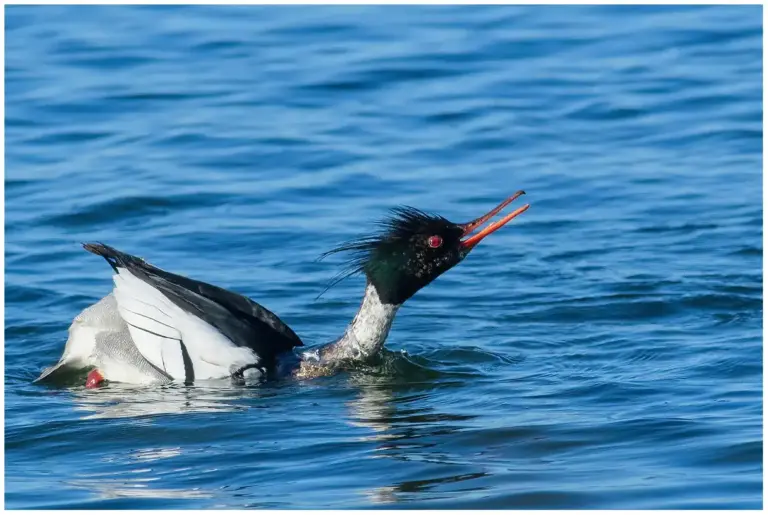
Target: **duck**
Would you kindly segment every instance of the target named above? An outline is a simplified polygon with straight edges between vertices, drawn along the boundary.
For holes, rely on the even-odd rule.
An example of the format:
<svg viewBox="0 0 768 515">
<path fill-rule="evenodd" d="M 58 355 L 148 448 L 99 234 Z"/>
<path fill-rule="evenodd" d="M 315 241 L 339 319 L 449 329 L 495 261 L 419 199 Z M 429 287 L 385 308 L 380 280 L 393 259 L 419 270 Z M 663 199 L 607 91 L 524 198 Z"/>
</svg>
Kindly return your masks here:
<svg viewBox="0 0 768 515">
<path fill-rule="evenodd" d="M 387 217 L 379 222 L 377 231 L 342 244 L 320 257 L 343 252 L 347 257 L 346 266 L 331 284 L 355 274 L 364 274 L 366 282 L 362 300 L 353 319 L 338 339 L 307 349 L 297 333 L 274 313 L 246 296 L 211 284 L 166 271 L 140 258 L 103 243 L 83 243 L 85 250 L 106 260 L 112 270 L 113 289 L 107 295 L 78 314 L 70 325 L 63 353 L 57 363 L 43 371 L 35 381 L 53 380 L 62 374 L 87 370 L 85 388 L 92 389 L 114 382 L 141 385 L 180 383 L 191 385 L 201 381 L 227 379 L 237 384 L 261 383 L 276 378 L 310 379 L 334 374 L 349 364 L 369 361 L 382 350 L 398 310 L 406 301 L 441 275 L 463 261 L 481 241 L 530 208 L 528 203 L 494 222 L 482 226 L 525 192 L 521 189 L 480 217 L 465 223 L 454 223 L 441 216 L 406 206 L 393 208 Z"/>
</svg>

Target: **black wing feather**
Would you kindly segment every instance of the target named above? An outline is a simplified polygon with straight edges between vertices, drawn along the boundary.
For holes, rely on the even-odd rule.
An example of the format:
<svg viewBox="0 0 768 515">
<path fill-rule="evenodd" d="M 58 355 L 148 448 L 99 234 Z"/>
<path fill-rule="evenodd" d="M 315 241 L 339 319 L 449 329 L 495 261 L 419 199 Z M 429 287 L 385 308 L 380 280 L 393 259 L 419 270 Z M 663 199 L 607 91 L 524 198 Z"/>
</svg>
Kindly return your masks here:
<svg viewBox="0 0 768 515">
<path fill-rule="evenodd" d="M 247 297 L 210 284 L 167 272 L 150 264 L 139 258 L 122 252 L 102 243 L 87 243 L 82 246 L 90 252 L 105 258 L 115 271 L 120 267 L 125 268 L 137 277 L 159 290 L 177 306 L 198 317 L 217 329 L 236 345 L 252 348 L 262 359 L 267 361 L 280 353 L 289 351 L 294 347 L 304 344 L 290 327 L 280 320 L 276 315 Z"/>
</svg>

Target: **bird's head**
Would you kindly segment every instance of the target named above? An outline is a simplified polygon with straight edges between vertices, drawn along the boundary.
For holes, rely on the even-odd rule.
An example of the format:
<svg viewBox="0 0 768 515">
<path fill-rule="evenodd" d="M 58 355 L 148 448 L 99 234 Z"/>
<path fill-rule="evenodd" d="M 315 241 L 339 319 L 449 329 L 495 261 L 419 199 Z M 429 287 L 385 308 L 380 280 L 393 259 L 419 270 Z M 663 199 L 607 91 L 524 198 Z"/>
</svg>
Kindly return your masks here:
<svg viewBox="0 0 768 515">
<path fill-rule="evenodd" d="M 414 208 L 407 207 L 395 208 L 389 217 L 379 223 L 381 230 L 377 233 L 348 242 L 328 252 L 323 256 L 340 252 L 350 252 L 351 256 L 346 269 L 339 275 L 334 283 L 352 274 L 362 272 L 376 289 L 383 303 L 400 305 L 440 275 L 462 261 L 478 243 L 529 208 L 527 204 L 479 230 L 475 231 L 514 200 L 525 193 L 521 190 L 505 200 L 488 213 L 470 222 L 457 224 L 437 215 L 429 214 Z"/>
</svg>

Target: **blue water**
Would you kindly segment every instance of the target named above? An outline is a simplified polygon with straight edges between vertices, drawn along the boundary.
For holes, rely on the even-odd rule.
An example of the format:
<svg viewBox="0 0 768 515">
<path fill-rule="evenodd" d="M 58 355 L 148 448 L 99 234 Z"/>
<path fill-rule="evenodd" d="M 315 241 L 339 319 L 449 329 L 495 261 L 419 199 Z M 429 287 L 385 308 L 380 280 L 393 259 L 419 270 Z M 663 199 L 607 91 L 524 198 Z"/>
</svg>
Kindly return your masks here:
<svg viewBox="0 0 768 515">
<path fill-rule="evenodd" d="M 5 351 L 5 500 L 7 508 L 364 508 L 761 508 L 762 504 L 762 37 L 761 6 L 719 7 L 14 7 L 6 8 Z M 400 310 L 383 355 L 369 365 L 328 378 L 255 387 L 66 388 L 31 384 L 42 369 L 59 359 L 73 316 L 111 290 L 107 263 L 79 248 L 80 241 L 105 241 L 161 267 L 245 293 L 280 315 L 309 344 L 339 336 L 357 308 L 365 281 L 356 276 L 315 299 L 340 267 L 339 257 L 318 262 L 317 256 L 348 238 L 366 234 L 391 206 L 407 204 L 462 222 L 477 216 L 522 187 L 530 210 L 484 242 L 462 263 L 416 295 Z"/>
</svg>

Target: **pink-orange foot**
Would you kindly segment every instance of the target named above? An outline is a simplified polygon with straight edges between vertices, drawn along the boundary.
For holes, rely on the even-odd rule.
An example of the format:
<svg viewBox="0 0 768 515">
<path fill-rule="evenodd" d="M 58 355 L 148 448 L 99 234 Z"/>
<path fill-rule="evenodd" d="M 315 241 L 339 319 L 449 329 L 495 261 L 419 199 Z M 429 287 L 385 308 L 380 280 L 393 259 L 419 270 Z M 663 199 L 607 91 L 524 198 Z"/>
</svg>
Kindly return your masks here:
<svg viewBox="0 0 768 515">
<path fill-rule="evenodd" d="M 99 387 L 105 380 L 104 376 L 97 370 L 99 369 L 94 369 L 88 374 L 85 386 L 88 389 Z"/>
</svg>

